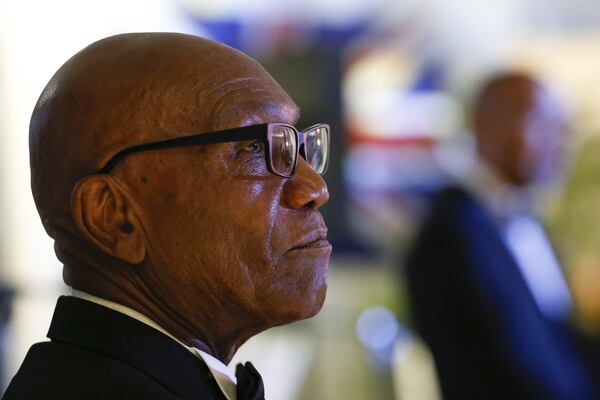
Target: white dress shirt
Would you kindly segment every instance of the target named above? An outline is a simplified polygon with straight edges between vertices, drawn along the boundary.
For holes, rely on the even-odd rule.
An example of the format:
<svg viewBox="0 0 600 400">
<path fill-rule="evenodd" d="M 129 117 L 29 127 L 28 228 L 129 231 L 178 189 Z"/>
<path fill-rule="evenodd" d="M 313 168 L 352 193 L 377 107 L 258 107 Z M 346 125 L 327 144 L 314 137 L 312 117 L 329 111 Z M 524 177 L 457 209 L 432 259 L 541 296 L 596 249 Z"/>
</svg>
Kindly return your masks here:
<svg viewBox="0 0 600 400">
<path fill-rule="evenodd" d="M 228 400 L 236 400 L 236 377 L 232 370 L 218 359 L 207 353 L 194 347 L 187 346 L 151 319 L 135 310 L 120 304 L 104 299 L 98 297 L 82 291 L 73 290 L 72 296 L 98 304 L 123 314 L 147 325 L 161 332 L 174 340 L 197 357 L 203 360 L 208 367 L 215 379 L 222 392 Z"/>
</svg>

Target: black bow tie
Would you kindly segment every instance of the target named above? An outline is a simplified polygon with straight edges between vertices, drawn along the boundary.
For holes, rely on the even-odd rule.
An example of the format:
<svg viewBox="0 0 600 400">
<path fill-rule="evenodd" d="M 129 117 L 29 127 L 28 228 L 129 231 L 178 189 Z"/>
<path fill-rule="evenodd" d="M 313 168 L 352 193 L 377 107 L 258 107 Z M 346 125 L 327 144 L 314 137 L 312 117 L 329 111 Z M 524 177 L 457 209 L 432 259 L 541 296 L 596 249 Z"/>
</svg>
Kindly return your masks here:
<svg viewBox="0 0 600 400">
<path fill-rule="evenodd" d="M 236 369 L 237 386 L 236 388 L 238 400 L 264 400 L 264 388 L 262 378 L 251 362 L 246 362 L 245 365 L 237 364 Z"/>
</svg>

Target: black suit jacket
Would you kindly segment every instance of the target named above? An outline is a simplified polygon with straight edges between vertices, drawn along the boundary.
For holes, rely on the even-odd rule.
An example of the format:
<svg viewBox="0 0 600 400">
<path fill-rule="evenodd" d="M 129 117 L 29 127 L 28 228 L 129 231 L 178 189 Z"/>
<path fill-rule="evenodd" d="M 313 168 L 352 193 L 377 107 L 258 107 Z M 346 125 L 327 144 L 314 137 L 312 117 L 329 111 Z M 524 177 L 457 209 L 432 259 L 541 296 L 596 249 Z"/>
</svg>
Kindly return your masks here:
<svg viewBox="0 0 600 400">
<path fill-rule="evenodd" d="M 50 342 L 37 343 L 31 347 L 21 367 L 4 394 L 3 399 L 164 399 L 225 400 L 224 396 L 205 363 L 169 337 L 147 325 L 118 312 L 85 300 L 64 296 L 59 298 L 48 335 Z"/>
<path fill-rule="evenodd" d="M 587 370 L 576 350 L 565 321 L 549 321 L 540 312 L 514 259 L 503 239 L 497 223 L 482 205 L 465 191 L 457 187 L 449 187 L 438 193 L 433 202 L 432 210 L 406 260 L 407 278 L 412 315 L 417 329 L 432 351 L 445 399 L 571 399 L 575 400 L 595 398 Z"/>
</svg>

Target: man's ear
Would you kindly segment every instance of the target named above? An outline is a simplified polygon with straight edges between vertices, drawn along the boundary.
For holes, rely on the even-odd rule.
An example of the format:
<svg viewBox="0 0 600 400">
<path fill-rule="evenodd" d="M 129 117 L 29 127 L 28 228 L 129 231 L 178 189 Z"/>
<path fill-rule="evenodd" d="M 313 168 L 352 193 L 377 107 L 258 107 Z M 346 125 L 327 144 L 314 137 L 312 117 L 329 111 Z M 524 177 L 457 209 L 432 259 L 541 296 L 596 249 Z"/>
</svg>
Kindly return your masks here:
<svg viewBox="0 0 600 400">
<path fill-rule="evenodd" d="M 76 226 L 85 237 L 108 254 L 131 264 L 140 264 L 146 256 L 146 242 L 145 234 L 140 221 L 133 208 L 125 189 L 113 176 L 100 174 L 89 176 L 79 181 L 73 189 L 71 201 L 71 211 Z"/>
</svg>

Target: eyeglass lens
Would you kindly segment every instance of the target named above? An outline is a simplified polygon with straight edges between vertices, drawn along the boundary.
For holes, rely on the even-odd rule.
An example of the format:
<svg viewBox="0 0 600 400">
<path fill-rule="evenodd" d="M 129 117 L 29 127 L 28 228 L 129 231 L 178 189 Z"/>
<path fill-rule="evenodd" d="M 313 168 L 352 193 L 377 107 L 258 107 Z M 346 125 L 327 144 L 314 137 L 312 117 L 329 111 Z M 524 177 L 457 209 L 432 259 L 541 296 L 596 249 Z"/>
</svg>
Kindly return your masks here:
<svg viewBox="0 0 600 400">
<path fill-rule="evenodd" d="M 275 172 L 284 176 L 289 176 L 293 173 L 295 159 L 297 152 L 297 143 L 295 131 L 292 128 L 284 126 L 278 126 L 273 129 L 271 137 L 271 153 L 270 155 L 272 167 Z"/>
<path fill-rule="evenodd" d="M 307 163 L 319 174 L 323 174 L 327 165 L 328 145 L 329 147 L 328 138 L 328 132 L 327 127 L 320 126 L 305 132 L 304 152 Z"/>
<path fill-rule="evenodd" d="M 298 142 L 297 141 L 296 131 L 292 128 L 287 126 L 275 126 L 271 134 L 270 155 L 272 169 L 276 173 L 285 176 L 290 176 L 293 172 L 296 159 Z M 301 153 L 308 163 L 318 174 L 324 174 L 327 164 L 327 158 L 329 150 L 329 134 L 327 126 L 318 126 L 304 132 L 304 141 Z"/>
</svg>

